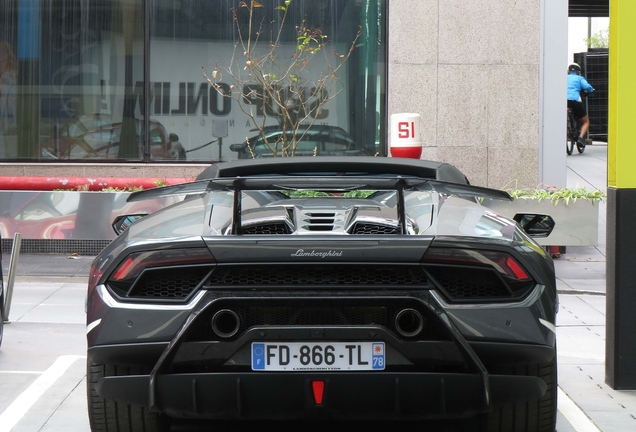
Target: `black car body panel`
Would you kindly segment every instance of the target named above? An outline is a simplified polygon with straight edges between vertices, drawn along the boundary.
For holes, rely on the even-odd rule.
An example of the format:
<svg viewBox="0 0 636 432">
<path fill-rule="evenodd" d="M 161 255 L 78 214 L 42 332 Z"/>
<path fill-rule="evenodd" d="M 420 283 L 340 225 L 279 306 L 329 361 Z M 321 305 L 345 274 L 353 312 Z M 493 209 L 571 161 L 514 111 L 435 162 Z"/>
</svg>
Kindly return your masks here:
<svg viewBox="0 0 636 432">
<path fill-rule="evenodd" d="M 334 156 L 322 156 L 319 160 L 314 157 L 299 156 L 291 158 L 274 158 L 266 162 L 250 159 L 227 162 L 211 165 L 199 174 L 195 180 L 242 176 L 273 175 L 288 175 L 294 173 L 301 175 L 309 173 L 350 173 L 360 175 L 368 174 L 409 176 L 465 184 L 469 183 L 467 177 L 453 165 L 443 162 L 420 160 L 413 164 L 413 159 L 408 159 L 361 156 L 349 158 Z"/>
<path fill-rule="evenodd" d="M 322 404 L 317 404 L 312 394 L 307 389 L 316 376 L 309 373 L 255 375 L 249 373 L 194 374 L 164 375 L 157 378 L 155 388 L 160 400 L 156 407 L 172 416 L 188 418 L 239 419 L 323 419 L 327 410 L 331 419 L 363 420 L 402 418 L 426 419 L 468 417 L 484 411 L 487 406 L 500 407 L 512 401 L 527 401 L 538 398 L 545 392 L 546 384 L 538 377 L 490 375 L 488 399 L 480 376 L 437 373 L 362 373 L 343 376 L 331 373 L 322 374 L 320 378 L 328 384 L 329 392 L 324 394 Z M 122 398 L 127 404 L 142 405 L 148 400 L 151 378 L 147 376 L 106 377 L 97 388 L 107 398 Z M 273 399 L 268 389 L 276 388 L 277 397 Z"/>
<path fill-rule="evenodd" d="M 206 170 L 195 182 L 132 194 L 131 201 L 164 195 L 184 195 L 183 201 L 136 221 L 96 257 L 90 274 L 87 304 L 88 364 L 138 367 L 141 373 L 105 375 L 89 385 L 99 398 L 137 406 L 175 418 L 224 419 L 344 419 L 376 418 L 399 419 L 462 418 L 492 413 L 507 406 L 538 401 L 557 390 L 547 377 L 518 371 L 555 363 L 557 296 L 553 261 L 515 222 L 494 213 L 477 202 L 480 195 L 509 199 L 505 192 L 471 186 L 455 167 L 437 162 L 387 158 L 296 158 L 220 163 Z"/>
</svg>

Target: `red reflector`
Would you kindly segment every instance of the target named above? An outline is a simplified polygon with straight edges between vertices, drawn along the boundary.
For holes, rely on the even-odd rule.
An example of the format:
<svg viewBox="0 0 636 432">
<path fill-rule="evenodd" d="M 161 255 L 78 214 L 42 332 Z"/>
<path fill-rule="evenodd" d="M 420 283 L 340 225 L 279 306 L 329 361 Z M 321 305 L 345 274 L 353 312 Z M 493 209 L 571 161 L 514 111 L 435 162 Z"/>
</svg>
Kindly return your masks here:
<svg viewBox="0 0 636 432">
<path fill-rule="evenodd" d="M 316 405 L 321 405 L 322 403 L 324 391 L 324 385 L 325 385 L 324 381 L 312 381 L 312 387 L 315 401 Z"/>
<path fill-rule="evenodd" d="M 526 280 L 530 278 L 514 259 L 508 257 L 507 262 L 506 260 L 507 265 L 512 271 L 517 279 L 520 280 Z"/>
</svg>

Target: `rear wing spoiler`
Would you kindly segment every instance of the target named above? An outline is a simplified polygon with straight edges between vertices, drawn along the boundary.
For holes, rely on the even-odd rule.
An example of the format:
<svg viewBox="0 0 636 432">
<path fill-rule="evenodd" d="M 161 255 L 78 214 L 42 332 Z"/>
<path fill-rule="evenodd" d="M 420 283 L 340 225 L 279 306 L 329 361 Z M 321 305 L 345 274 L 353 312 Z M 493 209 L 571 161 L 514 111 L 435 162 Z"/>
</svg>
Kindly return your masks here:
<svg viewBox="0 0 636 432">
<path fill-rule="evenodd" d="M 164 197 L 184 195 L 197 195 L 214 191 L 230 191 L 239 192 L 245 190 L 266 190 L 270 191 L 301 190 L 326 190 L 334 192 L 344 192 L 356 190 L 368 190 L 427 191 L 467 198 L 476 198 L 481 197 L 512 201 L 512 197 L 505 191 L 472 185 L 417 178 L 387 177 L 307 176 L 295 176 L 287 177 L 267 176 L 265 177 L 247 177 L 219 178 L 208 180 L 202 180 L 139 191 L 131 193 L 127 201 L 132 202 Z"/>
<path fill-rule="evenodd" d="M 362 156 L 322 156 L 318 157 L 304 156 L 282 157 L 238 160 L 217 163 L 210 166 L 197 176 L 196 180 L 207 180 L 215 178 L 223 178 L 257 176 L 274 175 L 281 176 L 304 175 L 343 175 L 350 176 L 359 175 L 363 176 L 388 175 L 407 177 L 415 177 L 464 184 L 470 183 L 464 174 L 453 165 L 442 162 L 416 159 Z"/>
<path fill-rule="evenodd" d="M 397 194 L 397 215 L 402 234 L 407 234 L 406 213 L 404 191 L 428 191 L 468 198 L 484 197 L 508 200 L 512 200 L 509 194 L 504 191 L 468 185 L 417 178 L 387 177 L 299 176 L 287 177 L 267 176 L 265 177 L 248 177 L 220 178 L 209 180 L 205 180 L 136 192 L 132 193 L 128 198 L 128 202 L 138 201 L 146 199 L 178 195 L 198 195 L 215 191 L 224 191 L 233 192 L 233 204 L 232 233 L 237 234 L 242 234 L 241 209 L 241 203 L 242 191 L 257 190 L 280 191 L 309 190 L 322 190 L 336 192 L 345 192 L 357 190 L 394 190 Z"/>
</svg>

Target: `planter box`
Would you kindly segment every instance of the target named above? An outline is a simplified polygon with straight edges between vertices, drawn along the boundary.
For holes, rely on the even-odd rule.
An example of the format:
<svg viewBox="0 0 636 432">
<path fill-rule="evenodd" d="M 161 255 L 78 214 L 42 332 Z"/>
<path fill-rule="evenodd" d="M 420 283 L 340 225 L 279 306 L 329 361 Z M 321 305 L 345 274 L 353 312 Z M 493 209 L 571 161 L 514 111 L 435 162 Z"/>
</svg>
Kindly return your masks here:
<svg viewBox="0 0 636 432">
<path fill-rule="evenodd" d="M 598 227 L 600 203 L 584 199 L 579 199 L 566 205 L 562 200 L 556 204 L 548 200 L 524 199 L 520 198 L 513 201 L 508 201 L 489 199 L 484 199 L 483 205 L 502 215 L 512 219 L 518 213 L 551 215 L 555 222 L 555 228 L 549 236 L 544 238 L 535 238 L 538 244 L 544 246 L 598 246 Z"/>
</svg>

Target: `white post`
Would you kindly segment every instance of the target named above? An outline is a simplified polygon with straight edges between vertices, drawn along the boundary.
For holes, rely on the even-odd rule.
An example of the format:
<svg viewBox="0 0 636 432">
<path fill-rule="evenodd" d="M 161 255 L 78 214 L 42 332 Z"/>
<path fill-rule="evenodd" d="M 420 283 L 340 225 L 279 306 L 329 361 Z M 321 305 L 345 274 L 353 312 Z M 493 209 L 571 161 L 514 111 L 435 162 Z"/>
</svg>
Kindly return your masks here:
<svg viewBox="0 0 636 432">
<path fill-rule="evenodd" d="M 15 233 L 10 257 L 8 273 L 7 279 L 6 294 L 4 305 L 0 305 L 3 308 L 2 315 L 4 323 L 10 323 L 9 318 L 10 309 L 15 277 L 15 272 L 17 265 L 21 244 L 21 233 Z"/>
</svg>

